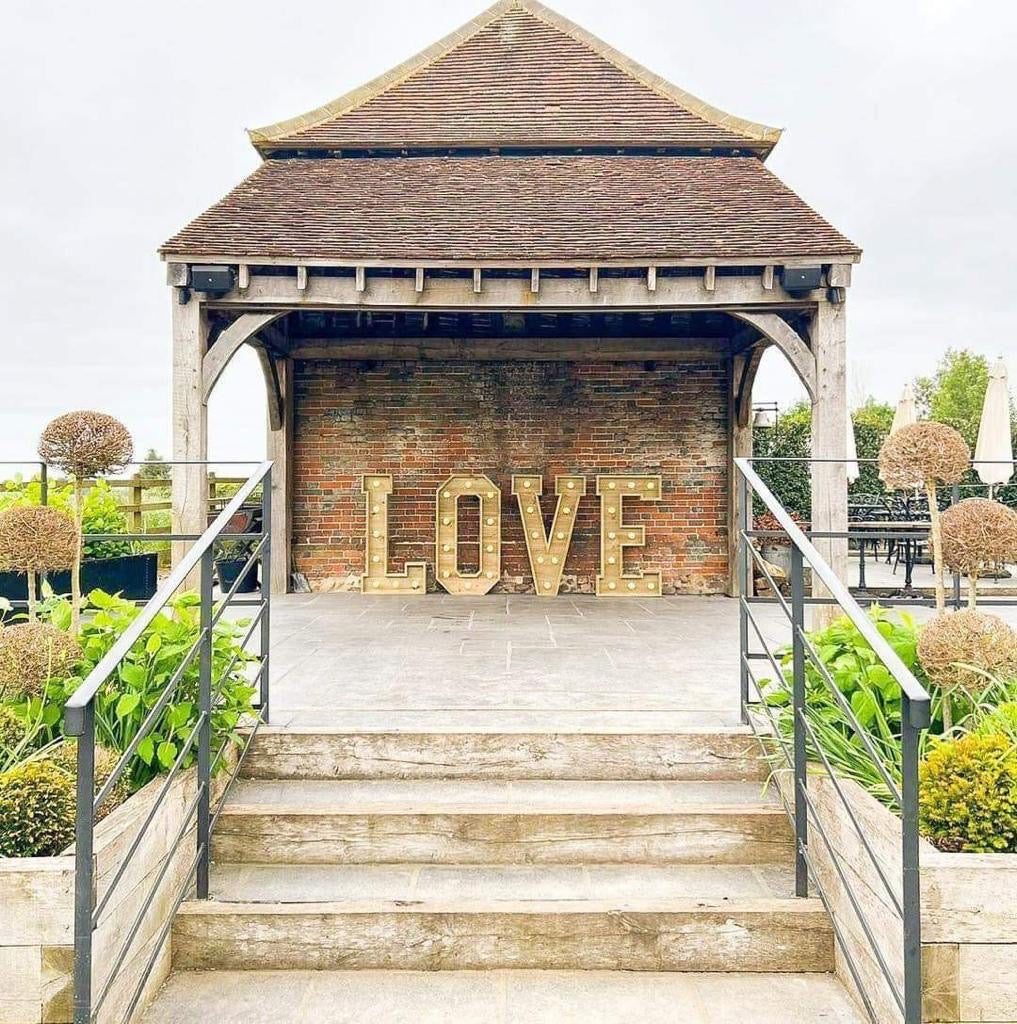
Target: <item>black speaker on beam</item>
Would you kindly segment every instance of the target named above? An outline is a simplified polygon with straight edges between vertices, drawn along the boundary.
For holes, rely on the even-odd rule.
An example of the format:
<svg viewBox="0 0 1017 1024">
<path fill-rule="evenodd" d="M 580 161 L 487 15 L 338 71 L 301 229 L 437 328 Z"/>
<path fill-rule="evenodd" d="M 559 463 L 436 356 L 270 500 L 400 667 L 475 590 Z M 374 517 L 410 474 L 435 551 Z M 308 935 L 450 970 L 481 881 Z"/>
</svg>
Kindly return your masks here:
<svg viewBox="0 0 1017 1024">
<path fill-rule="evenodd" d="M 804 292 L 813 290 L 820 287 L 822 282 L 822 267 L 784 267 L 782 273 L 782 283 L 786 292 Z"/>
<path fill-rule="evenodd" d="M 211 294 L 224 294 L 234 289 L 234 272 L 233 267 L 226 265 L 193 265 L 190 271 L 190 286 L 193 291 Z"/>
</svg>

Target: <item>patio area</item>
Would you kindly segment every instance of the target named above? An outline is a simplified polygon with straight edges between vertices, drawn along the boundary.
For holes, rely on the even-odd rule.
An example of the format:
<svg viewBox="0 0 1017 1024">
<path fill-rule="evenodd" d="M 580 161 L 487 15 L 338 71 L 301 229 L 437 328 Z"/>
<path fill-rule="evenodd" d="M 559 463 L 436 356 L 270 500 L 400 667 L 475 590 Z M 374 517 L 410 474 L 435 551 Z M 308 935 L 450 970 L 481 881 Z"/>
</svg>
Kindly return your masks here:
<svg viewBox="0 0 1017 1024">
<path fill-rule="evenodd" d="M 527 595 L 491 595 L 476 599 L 435 595 L 407 600 L 350 593 L 290 595 L 274 599 L 272 610 L 272 725 L 366 728 L 595 729 L 658 730 L 736 725 L 738 721 L 738 603 L 723 597 L 665 597 L 655 600 L 604 601 L 584 594 L 545 599 Z M 784 638 L 778 610 L 763 608 L 765 620 L 774 622 L 774 641 Z"/>
</svg>

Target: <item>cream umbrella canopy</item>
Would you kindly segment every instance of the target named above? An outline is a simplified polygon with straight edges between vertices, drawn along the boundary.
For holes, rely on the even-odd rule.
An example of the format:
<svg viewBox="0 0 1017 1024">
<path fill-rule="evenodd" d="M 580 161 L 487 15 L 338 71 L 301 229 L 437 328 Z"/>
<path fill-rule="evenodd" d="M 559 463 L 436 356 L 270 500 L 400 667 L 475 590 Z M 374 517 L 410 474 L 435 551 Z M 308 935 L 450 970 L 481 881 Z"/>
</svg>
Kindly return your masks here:
<svg viewBox="0 0 1017 1024">
<path fill-rule="evenodd" d="M 846 473 L 848 484 L 854 483 L 859 478 L 860 472 L 858 460 L 857 447 L 852 416 L 848 411 L 846 426 Z"/>
<path fill-rule="evenodd" d="M 918 419 L 914 391 L 912 386 L 909 382 L 905 387 L 895 411 L 891 427 L 891 434 L 903 427 L 916 423 Z"/>
<path fill-rule="evenodd" d="M 1000 358 L 992 369 L 985 397 L 973 462 L 974 467 L 982 481 L 992 487 L 1007 483 L 1014 473 L 1014 457 L 1012 444 L 1010 399 L 1006 366 Z"/>
</svg>

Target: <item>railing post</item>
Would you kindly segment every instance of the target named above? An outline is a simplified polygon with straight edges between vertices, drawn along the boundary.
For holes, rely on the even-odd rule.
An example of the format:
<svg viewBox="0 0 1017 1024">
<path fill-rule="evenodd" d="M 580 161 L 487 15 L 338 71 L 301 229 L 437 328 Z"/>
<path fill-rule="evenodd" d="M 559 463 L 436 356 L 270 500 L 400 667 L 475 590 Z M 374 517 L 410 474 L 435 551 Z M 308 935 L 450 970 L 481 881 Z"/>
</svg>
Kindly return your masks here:
<svg viewBox="0 0 1017 1024">
<path fill-rule="evenodd" d="M 93 853 L 94 819 L 93 805 L 94 793 L 95 714 L 94 701 L 89 701 L 82 713 L 82 730 L 77 736 L 76 769 L 76 790 L 74 924 L 74 1024 L 90 1024 L 92 1013 L 92 950 L 94 894 L 94 866 Z"/>
<path fill-rule="evenodd" d="M 262 482 L 262 536 L 264 540 L 261 557 L 261 597 L 263 604 L 262 616 L 260 624 L 260 652 L 261 656 L 260 699 L 262 721 L 267 724 L 269 720 L 270 704 L 269 665 L 270 653 L 270 622 L 272 579 L 272 557 L 271 542 L 272 520 L 272 467 L 268 467 Z"/>
<path fill-rule="evenodd" d="M 805 646 L 804 642 L 805 600 L 804 563 L 801 550 L 792 542 L 791 549 L 791 592 L 793 679 L 793 722 L 795 821 L 796 846 L 795 867 L 796 881 L 795 886 L 796 896 L 807 897 L 809 890 L 806 852 L 808 844 L 807 763 L 806 734 L 803 722 L 806 705 L 805 680 Z"/>
<path fill-rule="evenodd" d="M 749 540 L 745 535 L 751 522 L 751 494 L 748 481 L 744 474 L 736 467 L 738 495 L 737 508 L 737 563 L 736 567 L 738 582 L 739 608 L 739 634 L 740 652 L 739 667 L 740 689 L 740 713 L 742 725 L 748 723 L 749 682 L 748 655 L 749 627 L 747 611 L 743 603 L 752 596 L 752 588 L 749 561 L 750 557 L 747 548 Z"/>
<path fill-rule="evenodd" d="M 921 910 L 918 815 L 918 781 L 920 729 L 911 721 L 912 704 L 908 696 L 902 693 L 902 776 L 901 780 L 902 856 L 902 895 L 904 962 L 904 1024 L 922 1024 L 922 977 Z"/>
<path fill-rule="evenodd" d="M 200 578 L 200 609 L 199 702 L 200 723 L 198 732 L 197 779 L 199 790 L 196 839 L 198 854 L 196 873 L 196 894 L 199 899 L 207 899 L 209 890 L 210 830 L 210 806 L 212 683 L 212 622 L 213 604 L 212 589 L 213 553 L 214 545 L 210 545 L 201 557 Z"/>
</svg>

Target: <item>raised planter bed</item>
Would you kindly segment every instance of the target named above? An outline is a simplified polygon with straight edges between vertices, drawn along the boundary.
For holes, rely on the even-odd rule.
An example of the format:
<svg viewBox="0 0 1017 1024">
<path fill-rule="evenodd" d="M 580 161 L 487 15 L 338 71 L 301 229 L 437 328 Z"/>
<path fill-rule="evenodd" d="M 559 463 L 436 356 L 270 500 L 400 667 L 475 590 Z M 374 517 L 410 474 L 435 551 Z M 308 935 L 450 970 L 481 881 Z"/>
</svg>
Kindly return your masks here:
<svg viewBox="0 0 1017 1024">
<path fill-rule="evenodd" d="M 127 600 L 148 600 L 155 594 L 158 584 L 158 556 L 155 552 L 120 556 L 110 558 L 87 560 L 82 563 L 82 588 L 83 594 L 98 588 L 110 594 L 118 594 Z M 9 572 L 0 572 L 0 597 L 22 602 L 27 600 L 27 582 L 24 574 Z M 70 593 L 70 572 L 58 572 L 49 574 L 49 581 L 57 593 Z"/>
<path fill-rule="evenodd" d="M 941 1024 L 969 1024 L 973 1022 L 1011 1023 L 1017 1020 L 1017 854 L 984 854 L 944 853 L 923 841 L 920 849 L 924 996 L 923 1021 Z M 839 858 L 839 864 L 863 910 L 885 960 L 901 982 L 903 956 L 900 920 L 830 780 L 818 772 L 810 773 L 809 790 L 818 815 Z M 821 839 L 814 835 L 810 848 L 821 880 L 881 1023 L 899 1024 L 899 1011 Z M 888 880 L 895 885 L 898 899 L 901 874 L 901 828 L 899 819 L 854 782 L 839 782 Z M 850 992 L 855 989 L 846 963 L 838 948 L 837 972 Z M 792 792 L 784 771 L 777 778 L 786 797 Z"/>
</svg>

